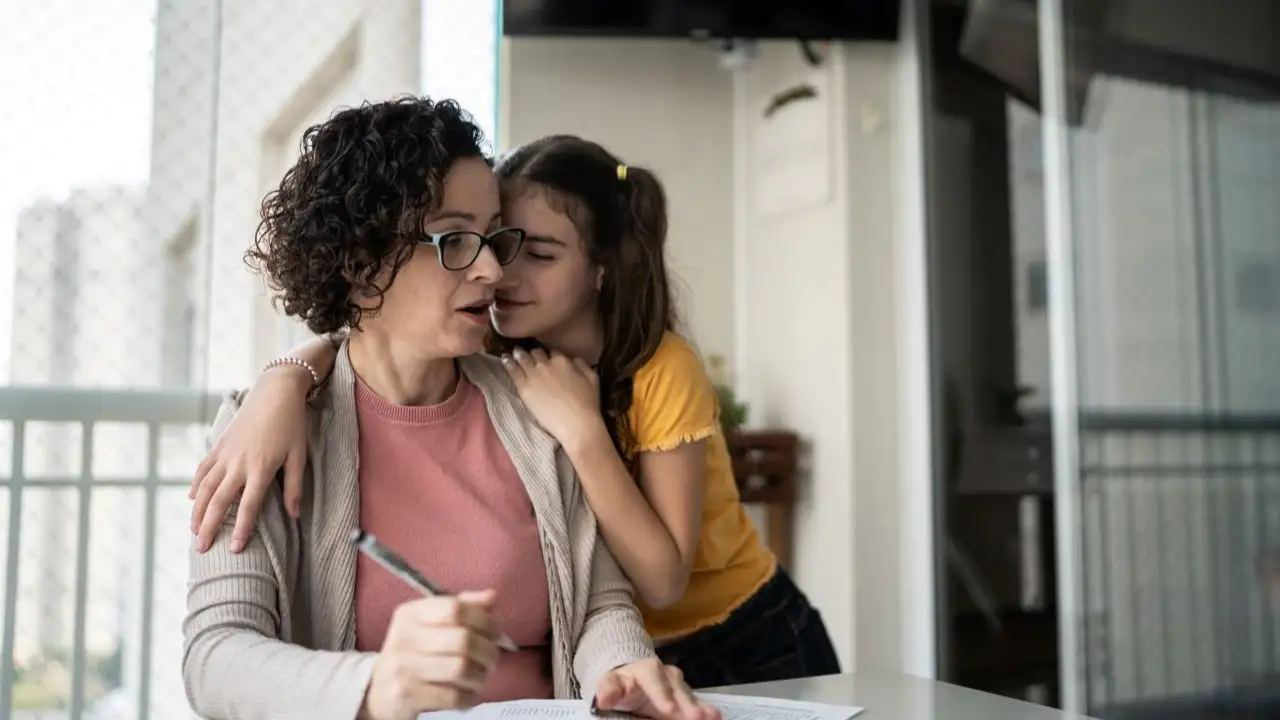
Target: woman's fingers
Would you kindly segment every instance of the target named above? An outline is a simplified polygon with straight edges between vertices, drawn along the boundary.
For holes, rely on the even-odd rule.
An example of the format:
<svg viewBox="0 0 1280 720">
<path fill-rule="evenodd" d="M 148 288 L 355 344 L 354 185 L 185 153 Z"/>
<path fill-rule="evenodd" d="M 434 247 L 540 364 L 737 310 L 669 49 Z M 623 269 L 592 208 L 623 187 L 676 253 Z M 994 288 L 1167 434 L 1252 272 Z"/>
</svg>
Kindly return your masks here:
<svg viewBox="0 0 1280 720">
<path fill-rule="evenodd" d="M 246 480 L 242 471 L 231 471 L 226 473 L 221 482 L 211 494 L 205 492 L 203 483 L 196 502 L 196 512 L 201 515 L 197 535 L 197 548 L 201 553 L 211 547 L 230 509 L 239 497 L 245 485 Z M 205 498 L 205 504 L 202 509 L 201 498 Z"/>
<path fill-rule="evenodd" d="M 198 533 L 211 500 L 226 472 L 225 468 L 220 465 L 214 465 L 203 475 L 194 493 L 190 524 L 192 533 Z"/>
</svg>

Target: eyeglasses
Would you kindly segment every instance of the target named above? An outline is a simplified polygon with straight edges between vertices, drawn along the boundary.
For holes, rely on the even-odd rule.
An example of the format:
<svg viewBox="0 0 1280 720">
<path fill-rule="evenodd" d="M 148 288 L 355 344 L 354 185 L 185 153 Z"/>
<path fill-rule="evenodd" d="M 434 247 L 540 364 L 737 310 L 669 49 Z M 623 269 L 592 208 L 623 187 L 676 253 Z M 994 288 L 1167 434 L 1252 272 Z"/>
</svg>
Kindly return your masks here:
<svg viewBox="0 0 1280 720">
<path fill-rule="evenodd" d="M 435 246 L 441 265 L 446 269 L 453 271 L 463 270 L 469 267 L 475 262 L 483 248 L 487 246 L 491 249 L 498 263 L 504 266 L 514 261 L 517 256 L 525 238 L 525 231 L 517 228 L 502 228 L 485 235 L 470 231 L 449 231 L 441 233 L 428 233 L 421 236 L 420 242 Z"/>
</svg>

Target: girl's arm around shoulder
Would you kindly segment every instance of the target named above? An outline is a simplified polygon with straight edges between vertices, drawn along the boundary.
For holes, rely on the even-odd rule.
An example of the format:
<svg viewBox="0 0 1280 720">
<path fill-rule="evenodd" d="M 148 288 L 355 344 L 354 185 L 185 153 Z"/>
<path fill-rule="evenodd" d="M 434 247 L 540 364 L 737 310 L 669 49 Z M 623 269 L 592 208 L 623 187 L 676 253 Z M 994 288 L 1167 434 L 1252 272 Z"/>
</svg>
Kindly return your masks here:
<svg viewBox="0 0 1280 720">
<path fill-rule="evenodd" d="M 275 718 L 297 715 L 300 709 L 312 712 L 311 717 L 355 718 L 362 704 L 376 655 L 312 650 L 280 640 L 288 610 L 279 606 L 279 598 L 298 590 L 291 586 L 299 560 L 299 539 L 296 523 L 287 516 L 279 483 L 272 483 L 263 504 L 259 524 L 241 553 L 231 550 L 231 519 L 224 522 L 206 553 L 190 550 L 187 613 L 183 623 L 184 647 L 182 673 L 188 700 L 199 716 L 211 718 Z M 239 408 L 240 394 L 229 394 L 214 423 L 214 437 L 224 432 Z"/>
</svg>

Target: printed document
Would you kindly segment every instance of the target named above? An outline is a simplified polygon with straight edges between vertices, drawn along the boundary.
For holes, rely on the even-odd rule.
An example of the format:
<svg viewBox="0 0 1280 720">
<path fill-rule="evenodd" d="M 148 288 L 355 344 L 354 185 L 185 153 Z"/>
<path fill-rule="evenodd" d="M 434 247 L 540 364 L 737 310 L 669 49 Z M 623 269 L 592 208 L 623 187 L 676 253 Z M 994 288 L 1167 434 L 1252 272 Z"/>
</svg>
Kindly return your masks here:
<svg viewBox="0 0 1280 720">
<path fill-rule="evenodd" d="M 849 720 L 862 712 L 864 708 L 760 697 L 697 693 L 698 698 L 719 709 L 724 720 Z M 442 711 L 420 714 L 420 720 L 591 720 L 624 717 L 618 714 L 603 712 L 598 716 L 590 715 L 588 702 L 584 700 L 525 700 L 483 704 L 466 711 Z"/>
</svg>

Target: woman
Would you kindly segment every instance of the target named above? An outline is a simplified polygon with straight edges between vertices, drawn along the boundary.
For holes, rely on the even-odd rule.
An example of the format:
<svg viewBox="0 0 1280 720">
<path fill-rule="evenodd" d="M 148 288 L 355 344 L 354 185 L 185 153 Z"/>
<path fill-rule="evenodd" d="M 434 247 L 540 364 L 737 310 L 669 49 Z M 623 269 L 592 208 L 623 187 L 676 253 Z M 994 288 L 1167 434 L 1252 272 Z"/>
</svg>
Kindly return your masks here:
<svg viewBox="0 0 1280 720">
<path fill-rule="evenodd" d="M 681 720 L 715 720 L 716 712 L 695 700 L 677 672 L 656 660 L 624 578 L 603 545 L 570 465 L 523 408 L 499 363 L 481 355 L 496 285 L 522 245 L 523 232 L 499 227 L 499 192 L 476 126 L 454 103 L 411 98 L 343 111 L 306 133 L 301 158 L 263 203 L 263 219 L 250 260 L 265 274 L 286 312 L 321 333 L 347 329 L 329 384 L 314 399 L 301 466 L 308 481 L 288 512 L 278 491 L 270 491 L 260 506 L 261 526 L 241 553 L 232 552 L 228 532 L 192 555 L 183 673 L 191 705 L 202 717 L 409 720 L 426 711 L 467 706 L 479 700 L 576 696 L 586 687 L 600 707 Z M 425 598 L 356 552 L 349 539 L 357 527 L 375 536 L 456 596 Z M 232 396 L 220 411 L 213 434 L 224 436 L 240 405 Z M 494 642 L 501 635 L 515 639 L 517 650 L 501 653 Z"/>
<path fill-rule="evenodd" d="M 498 337 L 491 338 L 491 350 L 501 354 L 524 402 L 542 426 L 559 441 L 576 468 L 607 545 L 639 593 L 647 630 L 659 641 L 659 656 L 680 667 L 694 688 L 836 673 L 840 667 L 820 616 L 765 547 L 740 503 L 718 417 L 716 393 L 695 351 L 673 329 L 675 321 L 663 256 L 667 224 L 664 192 L 655 175 L 641 168 L 626 166 L 600 146 L 575 137 L 553 136 L 520 148 L 498 164 L 506 221 L 528 233 L 523 249 L 499 283 L 491 315 Z M 193 530 L 206 537 L 242 490 L 248 503 L 261 496 L 282 463 L 285 467 L 284 494 L 296 496 L 300 423 L 311 374 L 287 367 L 260 376 L 250 397 L 256 408 L 210 453 L 193 483 Z M 301 346 L 293 355 L 326 372 L 333 353 L 324 339 Z M 242 506 L 235 527 L 241 538 L 251 532 L 254 510 Z"/>
</svg>

